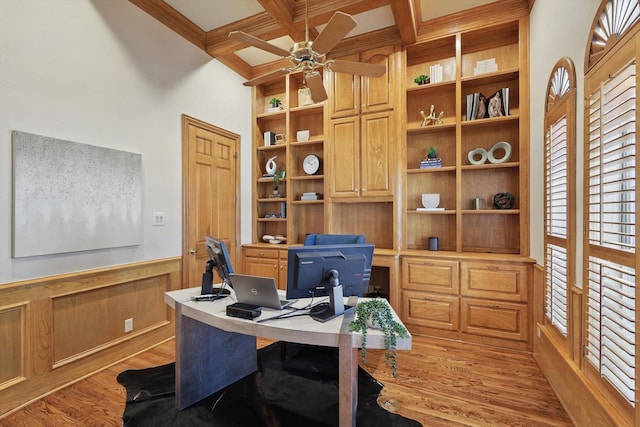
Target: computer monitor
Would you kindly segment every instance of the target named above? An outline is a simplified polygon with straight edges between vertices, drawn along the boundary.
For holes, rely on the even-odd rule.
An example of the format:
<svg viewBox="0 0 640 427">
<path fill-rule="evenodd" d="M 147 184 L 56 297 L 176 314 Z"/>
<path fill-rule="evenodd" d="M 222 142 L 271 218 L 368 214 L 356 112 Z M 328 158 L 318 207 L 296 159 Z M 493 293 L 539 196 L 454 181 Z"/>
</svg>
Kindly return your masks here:
<svg viewBox="0 0 640 427">
<path fill-rule="evenodd" d="M 213 295 L 221 298 L 230 294 L 229 290 L 224 288 L 227 286 L 231 287 L 230 277 L 234 272 L 228 251 L 224 242 L 210 236 L 205 236 L 205 245 L 208 251 L 210 259 L 207 261 L 203 275 L 201 290 L 201 295 Z M 213 271 L 214 269 L 222 282 L 222 285 L 218 287 L 213 287 Z"/>
<path fill-rule="evenodd" d="M 328 311 L 322 314 L 312 312 L 312 317 L 323 322 L 343 313 L 342 296 L 361 296 L 367 291 L 372 267 L 374 244 L 368 243 L 360 244 L 349 244 L 302 246 L 293 246 L 288 248 L 288 269 L 286 293 L 286 298 L 290 299 L 329 296 L 330 300 Z"/>
</svg>

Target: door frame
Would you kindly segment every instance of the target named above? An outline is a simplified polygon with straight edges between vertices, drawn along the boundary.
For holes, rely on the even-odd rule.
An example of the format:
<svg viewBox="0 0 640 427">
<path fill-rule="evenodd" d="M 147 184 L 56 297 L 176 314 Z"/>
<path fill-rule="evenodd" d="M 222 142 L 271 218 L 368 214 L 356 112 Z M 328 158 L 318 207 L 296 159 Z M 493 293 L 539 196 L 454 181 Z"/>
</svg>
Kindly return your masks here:
<svg viewBox="0 0 640 427">
<path fill-rule="evenodd" d="M 235 230 L 234 258 L 236 262 L 234 266 L 234 270 L 242 268 L 242 253 L 240 244 L 241 222 L 240 187 L 241 167 L 240 149 L 241 141 L 240 135 L 208 123 L 185 114 L 182 114 L 182 219 L 182 284 L 188 283 L 188 262 L 189 252 L 188 237 L 189 217 L 188 213 L 189 187 L 189 158 L 188 154 L 189 146 L 189 136 L 188 129 L 189 125 L 193 125 L 209 131 L 237 141 L 236 149 L 234 155 L 236 161 L 235 176 L 235 188 L 234 192 L 236 205 Z"/>
</svg>

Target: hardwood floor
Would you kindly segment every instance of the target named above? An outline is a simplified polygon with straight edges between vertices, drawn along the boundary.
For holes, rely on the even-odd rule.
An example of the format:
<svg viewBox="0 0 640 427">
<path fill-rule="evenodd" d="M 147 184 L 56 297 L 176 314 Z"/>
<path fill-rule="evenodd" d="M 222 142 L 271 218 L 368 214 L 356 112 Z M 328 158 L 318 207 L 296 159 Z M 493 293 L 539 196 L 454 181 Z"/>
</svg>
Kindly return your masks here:
<svg viewBox="0 0 640 427">
<path fill-rule="evenodd" d="M 367 352 L 367 361 L 365 368 L 385 386 L 380 398 L 387 401 L 397 400 L 401 405 L 397 413 L 421 422 L 425 427 L 458 426 L 572 426 L 571 422 L 531 356 L 525 353 L 493 350 L 484 347 L 414 336 L 412 352 L 398 352 L 398 379 L 393 379 L 390 368 L 384 366 L 384 351 L 371 350 Z M 116 382 L 116 376 L 124 370 L 146 368 L 174 361 L 174 341 L 170 340 L 43 398 L 0 420 L 2 427 L 27 426 L 121 426 L 125 395 L 124 389 Z M 259 345 L 267 345 L 269 341 L 259 340 Z"/>
</svg>

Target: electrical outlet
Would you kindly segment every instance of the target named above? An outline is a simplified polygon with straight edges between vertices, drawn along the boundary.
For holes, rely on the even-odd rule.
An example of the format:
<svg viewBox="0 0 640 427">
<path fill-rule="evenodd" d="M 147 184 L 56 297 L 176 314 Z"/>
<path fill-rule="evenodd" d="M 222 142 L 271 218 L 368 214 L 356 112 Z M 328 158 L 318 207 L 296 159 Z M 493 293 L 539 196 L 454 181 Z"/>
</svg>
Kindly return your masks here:
<svg viewBox="0 0 640 427">
<path fill-rule="evenodd" d="M 126 319 L 124 323 L 124 329 L 125 333 L 127 332 L 131 332 L 133 329 L 133 318 L 128 318 L 130 319 Z"/>
<path fill-rule="evenodd" d="M 165 212 L 161 212 L 157 211 L 158 212 L 153 212 L 153 223 L 152 221 L 153 226 L 164 226 L 165 224 Z"/>
</svg>

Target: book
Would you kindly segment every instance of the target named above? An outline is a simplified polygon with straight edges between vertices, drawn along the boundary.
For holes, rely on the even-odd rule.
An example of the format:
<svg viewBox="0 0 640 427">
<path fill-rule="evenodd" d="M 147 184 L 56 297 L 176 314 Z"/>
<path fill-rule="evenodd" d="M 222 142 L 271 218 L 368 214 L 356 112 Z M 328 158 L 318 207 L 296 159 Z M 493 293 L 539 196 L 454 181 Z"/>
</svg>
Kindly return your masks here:
<svg viewBox="0 0 640 427">
<path fill-rule="evenodd" d="M 421 160 L 419 164 L 419 168 L 423 169 L 424 168 L 437 167 L 441 167 L 442 163 L 440 158 L 435 158 L 437 159 L 425 159 Z"/>
</svg>

